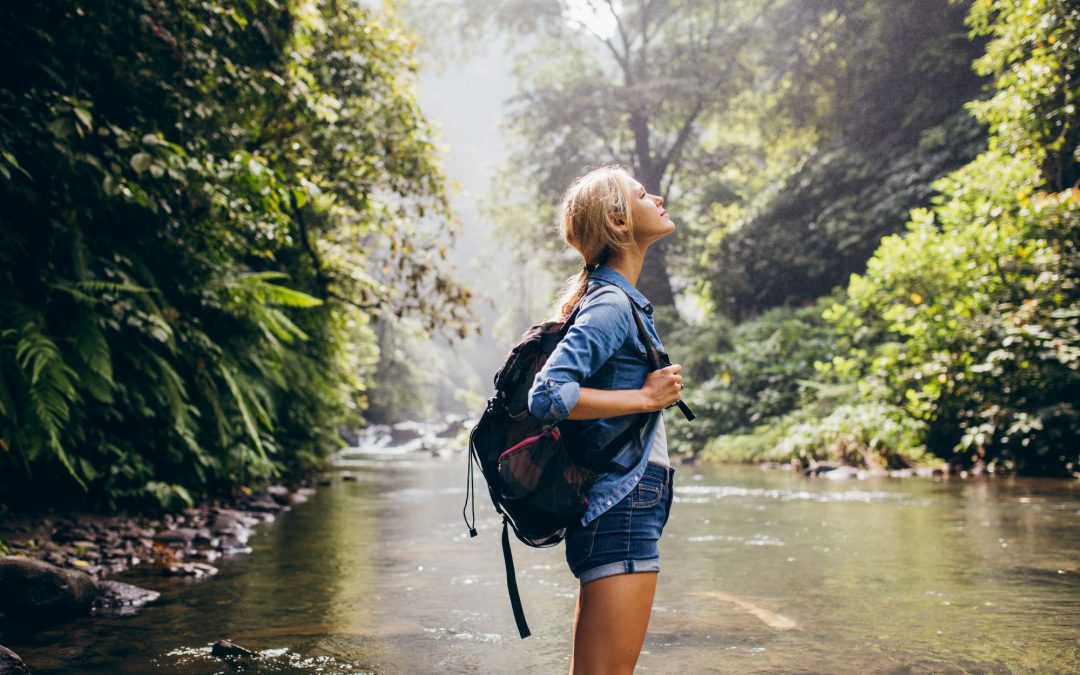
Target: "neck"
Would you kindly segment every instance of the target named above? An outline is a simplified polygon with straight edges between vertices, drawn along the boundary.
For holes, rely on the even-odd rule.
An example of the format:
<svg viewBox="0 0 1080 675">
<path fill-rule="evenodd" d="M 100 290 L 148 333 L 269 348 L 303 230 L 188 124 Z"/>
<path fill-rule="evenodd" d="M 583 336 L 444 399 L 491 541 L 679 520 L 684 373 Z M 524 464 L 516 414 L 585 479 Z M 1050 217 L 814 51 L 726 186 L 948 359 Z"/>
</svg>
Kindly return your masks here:
<svg viewBox="0 0 1080 675">
<path fill-rule="evenodd" d="M 607 263 L 607 266 L 620 273 L 631 285 L 636 287 L 642 269 L 645 251 L 632 246 L 630 246 L 620 253 L 618 257 L 613 259 Z"/>
</svg>

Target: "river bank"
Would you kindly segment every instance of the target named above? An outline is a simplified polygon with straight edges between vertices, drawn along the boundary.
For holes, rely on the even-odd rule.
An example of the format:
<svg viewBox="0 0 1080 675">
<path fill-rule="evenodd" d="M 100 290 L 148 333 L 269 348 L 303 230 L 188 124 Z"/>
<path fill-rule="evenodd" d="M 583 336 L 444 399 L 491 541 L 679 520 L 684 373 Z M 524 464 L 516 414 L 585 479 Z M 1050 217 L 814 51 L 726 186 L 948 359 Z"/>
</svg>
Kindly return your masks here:
<svg viewBox="0 0 1080 675">
<path fill-rule="evenodd" d="M 139 568 L 141 578 L 166 577 L 197 581 L 218 575 L 216 562 L 251 553 L 249 541 L 259 526 L 271 522 L 313 496 L 317 485 L 324 487 L 357 479 L 343 459 L 344 449 L 333 458 L 333 470 L 312 481 L 302 481 L 292 487 L 279 484 L 255 491 L 243 491 L 235 498 L 214 500 L 192 508 L 159 516 L 59 512 L 46 515 L 7 514 L 0 518 L 0 624 L 27 621 L 44 628 L 81 616 L 130 617 L 158 599 L 162 593 L 110 578 Z M 435 424 L 407 422 L 396 425 L 373 425 L 347 439 L 355 446 L 370 449 L 391 448 L 400 453 L 438 455 L 450 452 L 461 430 L 461 419 Z M 19 655 L 0 644 L 0 675 L 28 672 Z M 221 639 L 212 649 L 214 656 L 225 658 L 250 656 L 252 652 Z"/>
</svg>

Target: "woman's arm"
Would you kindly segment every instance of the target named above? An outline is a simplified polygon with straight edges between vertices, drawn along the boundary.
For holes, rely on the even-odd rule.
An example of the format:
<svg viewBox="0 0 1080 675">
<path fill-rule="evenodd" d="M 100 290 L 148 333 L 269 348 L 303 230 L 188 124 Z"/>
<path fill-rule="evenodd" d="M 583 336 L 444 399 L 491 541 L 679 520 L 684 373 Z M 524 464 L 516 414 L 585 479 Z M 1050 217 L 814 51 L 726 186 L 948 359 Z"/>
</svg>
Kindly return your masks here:
<svg viewBox="0 0 1080 675">
<path fill-rule="evenodd" d="M 679 400 L 682 386 L 681 365 L 675 364 L 649 373 L 641 389 L 611 390 L 588 388 L 580 388 L 577 402 L 569 412 L 568 419 L 579 420 L 586 420 L 662 410 Z"/>
</svg>

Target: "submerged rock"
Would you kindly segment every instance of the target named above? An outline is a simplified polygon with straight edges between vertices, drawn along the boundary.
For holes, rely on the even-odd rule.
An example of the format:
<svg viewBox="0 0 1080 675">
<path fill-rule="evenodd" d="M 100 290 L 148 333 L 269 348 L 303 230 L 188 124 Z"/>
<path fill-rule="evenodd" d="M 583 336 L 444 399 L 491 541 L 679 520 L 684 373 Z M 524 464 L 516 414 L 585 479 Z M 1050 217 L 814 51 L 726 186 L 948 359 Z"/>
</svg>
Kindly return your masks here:
<svg viewBox="0 0 1080 675">
<path fill-rule="evenodd" d="M 218 574 L 218 569 L 212 565 L 206 563 L 196 562 L 186 562 L 167 566 L 164 571 L 167 576 L 188 576 L 196 578 L 202 578 L 212 576 Z"/>
<path fill-rule="evenodd" d="M 0 613 L 55 617 L 56 618 L 87 613 L 98 593 L 97 583 L 87 574 L 61 568 L 39 560 L 9 556 L 0 558 Z"/>
<path fill-rule="evenodd" d="M 13 651 L 1 645 L 0 646 L 0 675 L 29 675 L 29 671 L 20 657 Z"/>
</svg>

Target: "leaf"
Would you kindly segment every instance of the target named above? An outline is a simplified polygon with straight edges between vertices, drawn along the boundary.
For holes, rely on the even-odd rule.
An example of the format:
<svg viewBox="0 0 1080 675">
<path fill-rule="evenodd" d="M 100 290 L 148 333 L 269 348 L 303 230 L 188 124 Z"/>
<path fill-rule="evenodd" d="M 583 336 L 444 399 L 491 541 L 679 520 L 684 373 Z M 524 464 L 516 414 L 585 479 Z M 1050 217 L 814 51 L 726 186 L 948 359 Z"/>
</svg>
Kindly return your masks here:
<svg viewBox="0 0 1080 675">
<path fill-rule="evenodd" d="M 66 119 L 58 118 L 49 123 L 47 127 L 54 137 L 60 140 L 66 139 L 70 134 L 71 127 Z"/>
<path fill-rule="evenodd" d="M 78 119 L 87 130 L 92 130 L 92 116 L 88 109 L 76 106 L 72 109 Z"/>
<path fill-rule="evenodd" d="M 146 171 L 151 166 L 152 158 L 148 153 L 143 152 L 139 152 L 132 157 L 130 163 L 133 169 L 140 174 Z"/>
<path fill-rule="evenodd" d="M 240 412 L 246 430 L 248 435 L 264 460 L 267 458 L 259 433 L 241 390 L 236 381 L 233 373 L 229 367 L 224 364 L 220 364 L 219 369 L 235 401 Z"/>
</svg>

